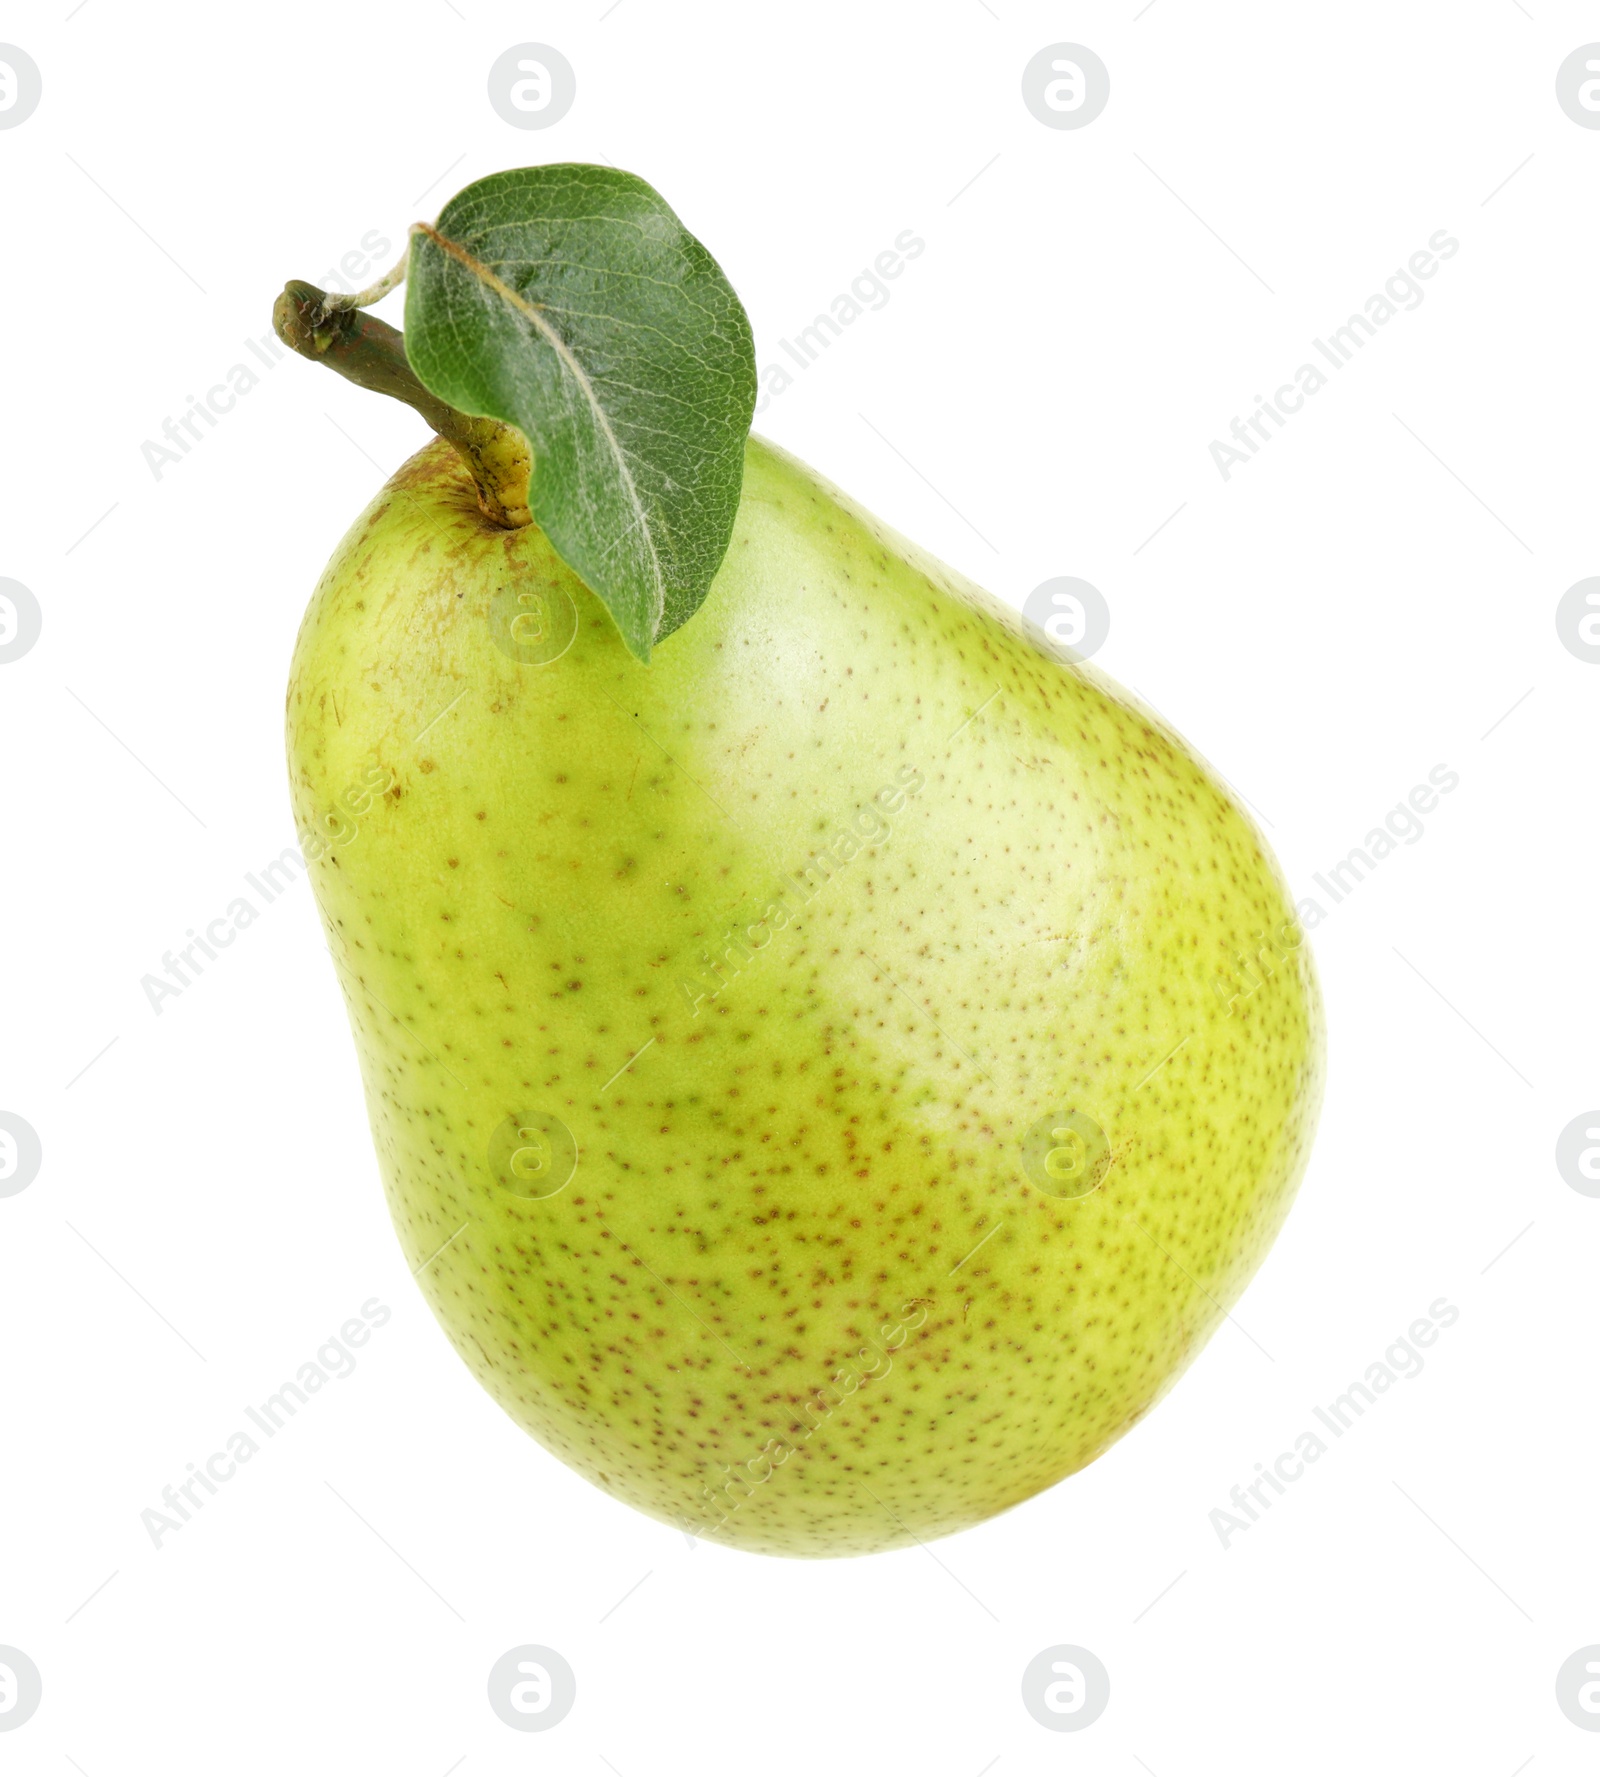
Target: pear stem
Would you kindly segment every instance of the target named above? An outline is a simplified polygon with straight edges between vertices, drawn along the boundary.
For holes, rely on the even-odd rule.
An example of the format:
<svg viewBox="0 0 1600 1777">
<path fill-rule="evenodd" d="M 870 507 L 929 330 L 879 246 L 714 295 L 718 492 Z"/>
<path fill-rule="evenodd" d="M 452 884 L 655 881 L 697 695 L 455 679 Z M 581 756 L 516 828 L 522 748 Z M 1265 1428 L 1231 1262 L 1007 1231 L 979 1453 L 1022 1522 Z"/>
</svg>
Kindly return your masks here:
<svg viewBox="0 0 1600 1777">
<path fill-rule="evenodd" d="M 519 431 L 491 419 L 465 414 L 437 398 L 420 381 L 406 358 L 402 332 L 308 283 L 292 279 L 274 304 L 273 323 L 278 337 L 297 354 L 324 364 L 358 385 L 406 403 L 456 448 L 473 476 L 481 512 L 494 523 L 509 530 L 532 523 L 528 500 L 532 464 L 529 450 Z M 406 266 L 404 261 L 388 276 L 397 283 Z"/>
</svg>

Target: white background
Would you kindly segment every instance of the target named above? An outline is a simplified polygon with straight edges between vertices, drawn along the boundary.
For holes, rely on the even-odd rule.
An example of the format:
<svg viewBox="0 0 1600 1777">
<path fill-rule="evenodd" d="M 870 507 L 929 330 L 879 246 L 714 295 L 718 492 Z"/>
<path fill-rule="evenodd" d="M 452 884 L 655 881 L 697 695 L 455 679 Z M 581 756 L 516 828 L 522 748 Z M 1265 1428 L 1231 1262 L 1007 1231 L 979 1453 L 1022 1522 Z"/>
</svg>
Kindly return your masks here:
<svg viewBox="0 0 1600 1777">
<path fill-rule="evenodd" d="M 1183 0 L 827 6 L 434 0 L 292 9 L 62 0 L 0 9 L 0 34 L 40 64 L 44 102 L 0 143 L 5 524 L 0 569 L 35 592 L 43 639 L 0 674 L 6 853 L 1 1105 L 38 1129 L 45 1162 L 32 1186 L 0 1202 L 4 1444 L 0 1635 L 44 1673 L 43 1707 L 0 1746 L 13 1772 L 506 1772 L 815 1771 L 1190 1773 L 1301 1769 L 1592 1772 L 1600 1745 L 1557 1709 L 1556 1669 L 1600 1634 L 1594 1479 L 1600 1206 L 1557 1173 L 1556 1136 L 1595 1104 L 1594 707 L 1600 672 L 1561 647 L 1556 600 L 1596 566 L 1595 206 L 1600 140 L 1556 105 L 1556 67 L 1600 32 L 1600 9 L 1556 0 L 1349 0 L 1335 9 Z M 314 279 L 374 228 L 394 243 L 470 179 L 509 165 L 604 158 L 649 178 L 721 260 L 752 316 L 762 364 L 906 227 L 927 252 L 757 423 L 895 525 L 1015 604 L 1053 574 L 1092 580 L 1114 613 L 1099 663 L 1150 700 L 1251 799 L 1299 896 L 1442 763 L 1461 784 L 1312 934 L 1330 1019 L 1330 1091 L 1301 1201 L 1250 1292 L 1170 1399 L 1096 1466 L 997 1521 L 935 1546 L 852 1562 L 789 1563 L 698 1544 L 605 1498 L 524 1437 L 468 1379 L 406 1273 L 384 1211 L 344 1010 L 303 880 L 157 1017 L 139 982 L 291 841 L 281 730 L 286 662 L 309 590 L 348 521 L 424 434 L 415 416 L 288 359 L 158 480 L 140 448 L 263 335 L 285 277 Z M 331 1385 L 159 1551 L 139 1518 L 372 1296 L 394 1311 L 349 1378 Z M 1207 448 L 1442 227 L 1461 251 L 1255 459 L 1224 482 Z M 1440 1296 L 1460 1311 L 1426 1359 L 1226 1550 L 1209 1519 Z M 520 1642 L 556 1647 L 577 1671 L 578 1706 L 549 1733 L 514 1734 L 486 1705 L 488 1667 Z M 1111 1706 L 1084 1732 L 1050 1734 L 1021 1707 L 1023 1666 L 1057 1642 L 1092 1648 L 1111 1673 Z M 530 39 L 559 47 L 578 74 L 571 114 L 545 132 L 513 129 L 487 103 L 489 64 Z M 1111 103 L 1089 128 L 1047 129 L 1021 103 L 1023 65 L 1058 41 L 1089 44 L 1111 69 Z"/>
</svg>

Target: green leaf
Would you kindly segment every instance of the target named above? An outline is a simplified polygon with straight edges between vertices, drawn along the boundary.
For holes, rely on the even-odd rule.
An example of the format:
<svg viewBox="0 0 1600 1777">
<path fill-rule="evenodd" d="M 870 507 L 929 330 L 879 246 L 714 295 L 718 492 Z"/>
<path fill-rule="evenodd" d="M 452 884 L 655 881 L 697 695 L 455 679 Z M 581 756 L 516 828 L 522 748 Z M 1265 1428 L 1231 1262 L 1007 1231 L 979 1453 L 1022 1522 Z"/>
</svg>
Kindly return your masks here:
<svg viewBox="0 0 1600 1777">
<path fill-rule="evenodd" d="M 518 427 L 534 452 L 530 509 L 560 555 L 609 608 L 628 647 L 640 659 L 698 609 L 728 546 L 737 509 L 756 386 L 753 340 L 745 312 L 719 267 L 655 191 L 638 177 L 606 167 L 572 164 L 507 171 L 476 182 L 450 200 L 434 229 L 420 224 L 412 232 L 405 320 L 405 353 L 422 383 L 449 405 Z"/>
</svg>

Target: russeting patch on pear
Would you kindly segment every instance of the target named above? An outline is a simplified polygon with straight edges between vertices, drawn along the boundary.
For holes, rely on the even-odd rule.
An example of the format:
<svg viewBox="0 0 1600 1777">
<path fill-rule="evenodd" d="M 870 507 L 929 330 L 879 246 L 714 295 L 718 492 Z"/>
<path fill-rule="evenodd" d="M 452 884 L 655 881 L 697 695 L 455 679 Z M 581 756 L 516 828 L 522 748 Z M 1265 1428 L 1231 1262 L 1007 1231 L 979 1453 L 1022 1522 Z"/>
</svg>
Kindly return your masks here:
<svg viewBox="0 0 1600 1777">
<path fill-rule="evenodd" d="M 1321 1093 L 1323 1027 L 1311 959 L 1280 872 L 1238 801 L 1183 741 L 1130 695 L 748 428 L 756 385 L 748 322 L 713 260 L 648 185 L 608 168 L 546 167 L 480 180 L 412 235 L 406 263 L 373 291 L 345 300 L 291 283 L 274 317 L 295 350 L 417 407 L 438 434 L 392 476 L 341 542 L 312 596 L 290 670 L 288 736 L 293 807 L 354 1032 L 384 1185 L 407 1265 L 469 1370 L 535 1439 L 617 1499 L 692 1533 L 770 1555 L 866 1554 L 970 1527 L 1083 1468 L 1147 1412 L 1203 1346 L 1267 1253 L 1304 1170 Z M 405 277 L 405 340 L 365 310 Z"/>
</svg>

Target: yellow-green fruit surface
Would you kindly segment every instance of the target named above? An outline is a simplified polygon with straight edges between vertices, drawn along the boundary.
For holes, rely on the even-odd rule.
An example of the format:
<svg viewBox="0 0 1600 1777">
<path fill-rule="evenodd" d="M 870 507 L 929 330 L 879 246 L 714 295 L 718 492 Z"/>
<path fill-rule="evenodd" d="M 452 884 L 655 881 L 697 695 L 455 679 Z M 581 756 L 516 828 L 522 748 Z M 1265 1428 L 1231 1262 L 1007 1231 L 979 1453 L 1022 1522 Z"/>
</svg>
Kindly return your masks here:
<svg viewBox="0 0 1600 1777">
<path fill-rule="evenodd" d="M 1264 1258 L 1303 1171 L 1322 1087 L 1321 1015 L 1310 959 L 1281 878 L 1251 822 L 1207 766 L 1137 701 L 774 447 L 752 439 L 734 539 L 704 607 L 642 666 L 536 527 L 507 533 L 483 521 L 459 459 L 437 440 L 402 467 L 354 525 L 317 586 L 293 660 L 287 727 L 295 815 L 354 1030 L 376 1146 L 403 1254 L 462 1359 L 495 1400 L 541 1443 L 618 1499 L 696 1533 L 769 1554 L 832 1555 L 879 1550 L 969 1527 L 1079 1470 L 1136 1423 L 1193 1358 Z"/>
</svg>

